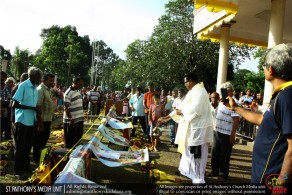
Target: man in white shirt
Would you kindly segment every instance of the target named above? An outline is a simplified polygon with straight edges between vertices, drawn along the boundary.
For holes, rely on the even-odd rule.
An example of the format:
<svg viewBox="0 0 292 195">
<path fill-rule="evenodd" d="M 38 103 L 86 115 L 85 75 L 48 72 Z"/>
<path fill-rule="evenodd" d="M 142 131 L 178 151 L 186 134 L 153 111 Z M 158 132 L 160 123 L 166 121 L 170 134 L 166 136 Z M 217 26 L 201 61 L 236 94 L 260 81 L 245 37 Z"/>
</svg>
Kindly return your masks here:
<svg viewBox="0 0 292 195">
<path fill-rule="evenodd" d="M 230 110 L 221 102 L 218 107 L 218 110 L 216 116 L 216 126 L 214 132 L 214 139 L 212 147 L 212 153 L 211 162 L 212 172 L 208 173 L 207 176 L 218 176 L 218 181 L 225 181 L 229 174 L 229 167 L 230 159 L 232 148 L 235 143 L 236 130 L 239 124 L 240 115 L 235 112 Z M 227 82 L 222 84 L 221 88 L 227 89 L 228 95 L 231 98 L 233 94 L 233 87 L 230 82 Z"/>
<path fill-rule="evenodd" d="M 217 92 L 213 92 L 211 95 L 211 106 L 213 119 L 214 129 L 216 125 L 216 117 L 218 110 L 219 103 L 220 97 L 218 93 Z"/>
<path fill-rule="evenodd" d="M 131 100 L 131 99 L 136 93 L 136 88 L 132 87 L 131 90 L 132 91 L 128 94 L 127 98 L 130 102 Z M 130 108 L 130 117 L 132 114 L 132 112 Z"/>
<path fill-rule="evenodd" d="M 172 106 L 174 110 L 179 108 L 180 104 L 181 104 L 185 97 L 185 91 L 183 89 L 179 89 L 178 92 L 178 97 L 174 99 Z"/>
<path fill-rule="evenodd" d="M 213 122 L 212 118 L 211 107 L 208 94 L 202 83 L 199 83 L 197 77 L 195 73 L 191 73 L 184 77 L 184 82 L 186 87 L 189 91 L 186 96 L 184 100 L 180 106 L 181 110 L 176 110 L 178 115 L 182 114 L 184 119 L 188 124 L 186 133 L 185 148 L 183 152 L 179 167 L 180 173 L 192 179 L 192 183 L 196 184 L 201 183 L 206 183 L 204 178 L 208 154 L 208 144 L 213 142 Z"/>
<path fill-rule="evenodd" d="M 177 95 L 178 91 L 175 89 L 171 91 L 172 95 L 173 96 L 168 96 L 166 105 L 165 106 L 166 115 L 170 114 L 174 109 L 173 107 L 173 103 L 174 101 L 177 97 Z M 169 134 L 170 140 L 171 145 L 174 145 L 175 137 L 175 126 L 176 126 L 175 122 L 171 119 L 168 123 L 170 130 Z"/>
</svg>

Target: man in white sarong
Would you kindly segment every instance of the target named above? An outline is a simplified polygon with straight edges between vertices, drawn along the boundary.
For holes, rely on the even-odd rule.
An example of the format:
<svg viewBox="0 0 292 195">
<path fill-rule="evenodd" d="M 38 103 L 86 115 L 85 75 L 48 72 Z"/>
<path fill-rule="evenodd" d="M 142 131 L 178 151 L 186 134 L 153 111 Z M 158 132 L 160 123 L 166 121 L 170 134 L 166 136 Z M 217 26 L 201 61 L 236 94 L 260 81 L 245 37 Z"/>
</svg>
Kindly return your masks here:
<svg viewBox="0 0 292 195">
<path fill-rule="evenodd" d="M 181 138 L 184 137 L 183 143 L 180 142 L 181 139 L 177 140 L 179 145 L 179 149 L 183 146 L 182 156 L 179 167 L 179 170 L 181 174 L 192 179 L 192 183 L 196 184 L 201 183 L 205 183 L 205 171 L 207 162 L 208 154 L 208 146 L 213 140 L 213 122 L 212 118 L 211 107 L 208 94 L 203 85 L 203 83 L 199 83 L 197 77 L 193 72 L 184 77 L 184 82 L 186 87 L 189 91 L 186 96 L 180 107 L 181 110 L 176 110 L 176 114 L 184 116 L 180 119 L 179 126 L 181 125 L 181 120 L 184 120 L 184 126 L 185 130 L 180 132 L 186 134 L 178 136 Z"/>
</svg>

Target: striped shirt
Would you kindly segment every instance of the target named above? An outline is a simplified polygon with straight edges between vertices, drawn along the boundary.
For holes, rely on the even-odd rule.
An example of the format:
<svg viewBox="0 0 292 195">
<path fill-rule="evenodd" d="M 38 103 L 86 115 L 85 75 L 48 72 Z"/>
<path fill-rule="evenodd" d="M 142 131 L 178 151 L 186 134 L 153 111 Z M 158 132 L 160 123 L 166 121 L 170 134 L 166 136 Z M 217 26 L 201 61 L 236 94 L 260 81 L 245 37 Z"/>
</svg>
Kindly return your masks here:
<svg viewBox="0 0 292 195">
<path fill-rule="evenodd" d="M 96 90 L 91 90 L 87 93 L 90 103 L 97 103 L 99 98 L 100 98 L 100 92 Z"/>
<path fill-rule="evenodd" d="M 233 117 L 239 117 L 241 116 L 236 113 L 237 112 L 231 111 L 225 106 L 221 103 L 220 103 L 217 108 L 216 121 L 216 127 L 215 131 L 222 133 L 222 134 L 231 135 L 231 132 L 233 127 L 234 121 L 233 122 Z"/>
<path fill-rule="evenodd" d="M 73 90 L 70 86 L 66 91 L 64 95 L 64 105 L 68 107 L 72 117 L 75 123 L 80 121 L 84 121 L 83 105 L 82 96 L 79 90 Z M 68 117 L 65 111 L 64 112 L 63 123 L 69 122 Z"/>
</svg>

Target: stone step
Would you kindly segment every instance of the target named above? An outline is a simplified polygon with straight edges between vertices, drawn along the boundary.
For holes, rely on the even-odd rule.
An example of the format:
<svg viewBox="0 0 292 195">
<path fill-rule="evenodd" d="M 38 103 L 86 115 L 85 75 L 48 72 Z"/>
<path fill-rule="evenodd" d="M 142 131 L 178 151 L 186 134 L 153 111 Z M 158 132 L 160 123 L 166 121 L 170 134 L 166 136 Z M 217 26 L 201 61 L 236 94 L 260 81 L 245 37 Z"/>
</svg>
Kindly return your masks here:
<svg viewBox="0 0 292 195">
<path fill-rule="evenodd" d="M 254 141 L 245 139 L 245 138 L 240 137 L 236 137 L 236 144 L 237 144 L 241 145 L 245 147 L 250 151 L 252 151 L 254 145 Z"/>
</svg>

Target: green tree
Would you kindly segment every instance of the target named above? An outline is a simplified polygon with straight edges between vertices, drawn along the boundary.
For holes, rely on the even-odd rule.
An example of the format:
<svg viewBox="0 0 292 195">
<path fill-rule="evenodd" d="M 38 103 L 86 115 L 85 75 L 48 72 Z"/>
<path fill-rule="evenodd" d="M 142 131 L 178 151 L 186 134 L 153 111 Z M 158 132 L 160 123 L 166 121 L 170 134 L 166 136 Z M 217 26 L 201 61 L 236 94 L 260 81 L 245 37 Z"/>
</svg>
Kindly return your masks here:
<svg viewBox="0 0 292 195">
<path fill-rule="evenodd" d="M 10 50 L 6 50 L 1 44 L 0 47 L 0 59 L 11 61 L 12 60 L 12 56 L 10 52 Z"/>
<path fill-rule="evenodd" d="M 131 75 L 131 81 L 142 81 L 145 83 L 150 80 L 154 82 L 158 86 L 168 89 L 182 84 L 182 79 L 184 75 L 194 70 L 198 75 L 200 80 L 204 81 L 206 87 L 213 91 L 214 89 L 217 77 L 219 50 L 219 44 L 208 41 L 199 41 L 193 33 L 193 11 L 194 7 L 192 1 L 178 0 L 170 0 L 168 4 L 165 5 L 166 12 L 159 20 L 159 24 L 155 27 L 151 36 L 146 40 L 137 40 L 130 44 L 129 45 L 126 50 L 127 61 L 124 70 L 124 75 Z M 245 57 L 249 57 L 250 48 L 246 46 L 240 47 L 231 44 L 228 67 L 228 79 L 232 78 L 234 67 L 240 62 L 241 56 Z"/>
<path fill-rule="evenodd" d="M 259 58 L 258 71 L 257 73 L 252 72 L 246 75 L 245 79 L 248 81 L 247 84 L 247 88 L 249 88 L 256 92 L 260 92 L 262 93 L 264 92 L 265 78 L 263 69 L 264 59 L 265 54 L 266 50 L 266 48 L 258 48 L 254 55 L 254 58 Z"/>
<path fill-rule="evenodd" d="M 88 83 L 89 81 L 88 72 L 90 68 L 91 62 L 91 57 L 92 49 L 90 45 L 90 41 L 88 36 L 80 37 L 75 27 L 69 25 L 62 28 L 56 25 L 54 25 L 47 29 L 42 29 L 41 35 L 40 35 L 43 40 L 42 48 L 36 52 L 36 59 L 34 63 L 43 70 L 54 73 L 58 74 L 59 83 L 65 84 L 67 85 L 71 84 L 73 74 L 74 76 L 79 75 L 87 78 Z"/>
<path fill-rule="evenodd" d="M 16 79 L 19 79 L 22 73 L 27 72 L 29 66 L 34 65 L 30 62 L 32 62 L 34 58 L 34 55 L 28 50 L 27 49 L 23 50 L 19 49 L 18 45 L 15 49 L 12 59 L 10 69 L 11 73 L 13 74 Z"/>
<path fill-rule="evenodd" d="M 11 63 L 12 57 L 12 56 L 9 50 L 6 50 L 1 44 L 0 46 L 0 63 L 2 63 L 2 60 L 7 60 L 8 62 L 8 64 L 7 73 L 12 76 L 13 75 L 10 69 L 9 64 Z"/>
<path fill-rule="evenodd" d="M 262 48 L 258 48 L 258 49 L 254 54 L 254 58 L 259 58 L 259 63 L 257 67 L 258 67 L 258 72 L 252 72 L 246 69 L 242 69 L 237 71 L 234 76 L 232 80 L 232 82 L 236 89 L 244 90 L 245 91 L 246 89 L 250 89 L 256 92 L 262 92 L 263 94 L 264 89 L 265 79 L 262 65 L 264 62 L 264 56 L 266 49 Z"/>
<path fill-rule="evenodd" d="M 259 49 L 255 52 L 254 57 L 255 58 L 259 58 L 259 63 L 257 67 L 259 72 L 263 72 L 263 67 L 262 65 L 264 64 L 264 60 L 265 54 L 267 50 L 266 48 L 257 48 Z"/>
<path fill-rule="evenodd" d="M 129 78 L 131 78 L 131 75 L 127 75 L 128 72 L 126 70 L 127 66 L 125 61 L 120 59 L 115 65 L 115 66 L 112 72 L 111 73 L 112 76 L 109 79 L 109 85 L 108 85 L 111 89 L 115 89 L 119 90 L 123 89 L 126 85 Z M 138 82 L 136 80 L 136 82 L 131 80 L 133 86 L 137 86 L 134 84 Z"/>
<path fill-rule="evenodd" d="M 241 90 L 245 91 L 247 87 L 247 84 L 248 80 L 246 79 L 246 75 L 251 73 L 252 72 L 246 69 L 240 69 L 236 71 L 234 75 L 233 80 L 231 80 L 231 82 L 235 89 Z"/>
<path fill-rule="evenodd" d="M 94 54 L 95 58 L 94 60 L 94 64 L 95 70 L 93 76 L 93 84 L 96 84 L 101 83 L 102 87 L 109 86 L 110 86 L 113 81 L 113 80 L 110 78 L 114 76 L 112 73 L 119 63 L 119 58 L 110 47 L 107 46 L 107 45 L 104 41 L 100 40 L 93 42 L 93 44 L 95 49 Z"/>
<path fill-rule="evenodd" d="M 116 73 L 115 77 L 120 79 L 119 82 L 123 84 L 124 87 L 130 77 L 132 83 L 136 83 L 137 84 L 141 82 L 141 79 L 145 80 L 149 80 L 150 70 L 149 68 L 150 66 L 149 62 L 146 61 L 146 57 L 145 50 L 146 52 L 145 46 L 146 48 L 147 41 L 139 40 L 135 40 L 135 41 L 128 45 L 127 50 L 126 48 L 127 59 L 126 63 L 119 66 L 117 71 L 114 72 Z"/>
<path fill-rule="evenodd" d="M 254 73 L 256 72 L 252 72 L 248 73 L 245 77 L 246 82 L 247 80 L 247 89 L 250 89 L 255 92 L 259 92 L 263 93 L 264 89 L 265 80 L 264 75 L 264 73 L 262 72 Z"/>
</svg>

